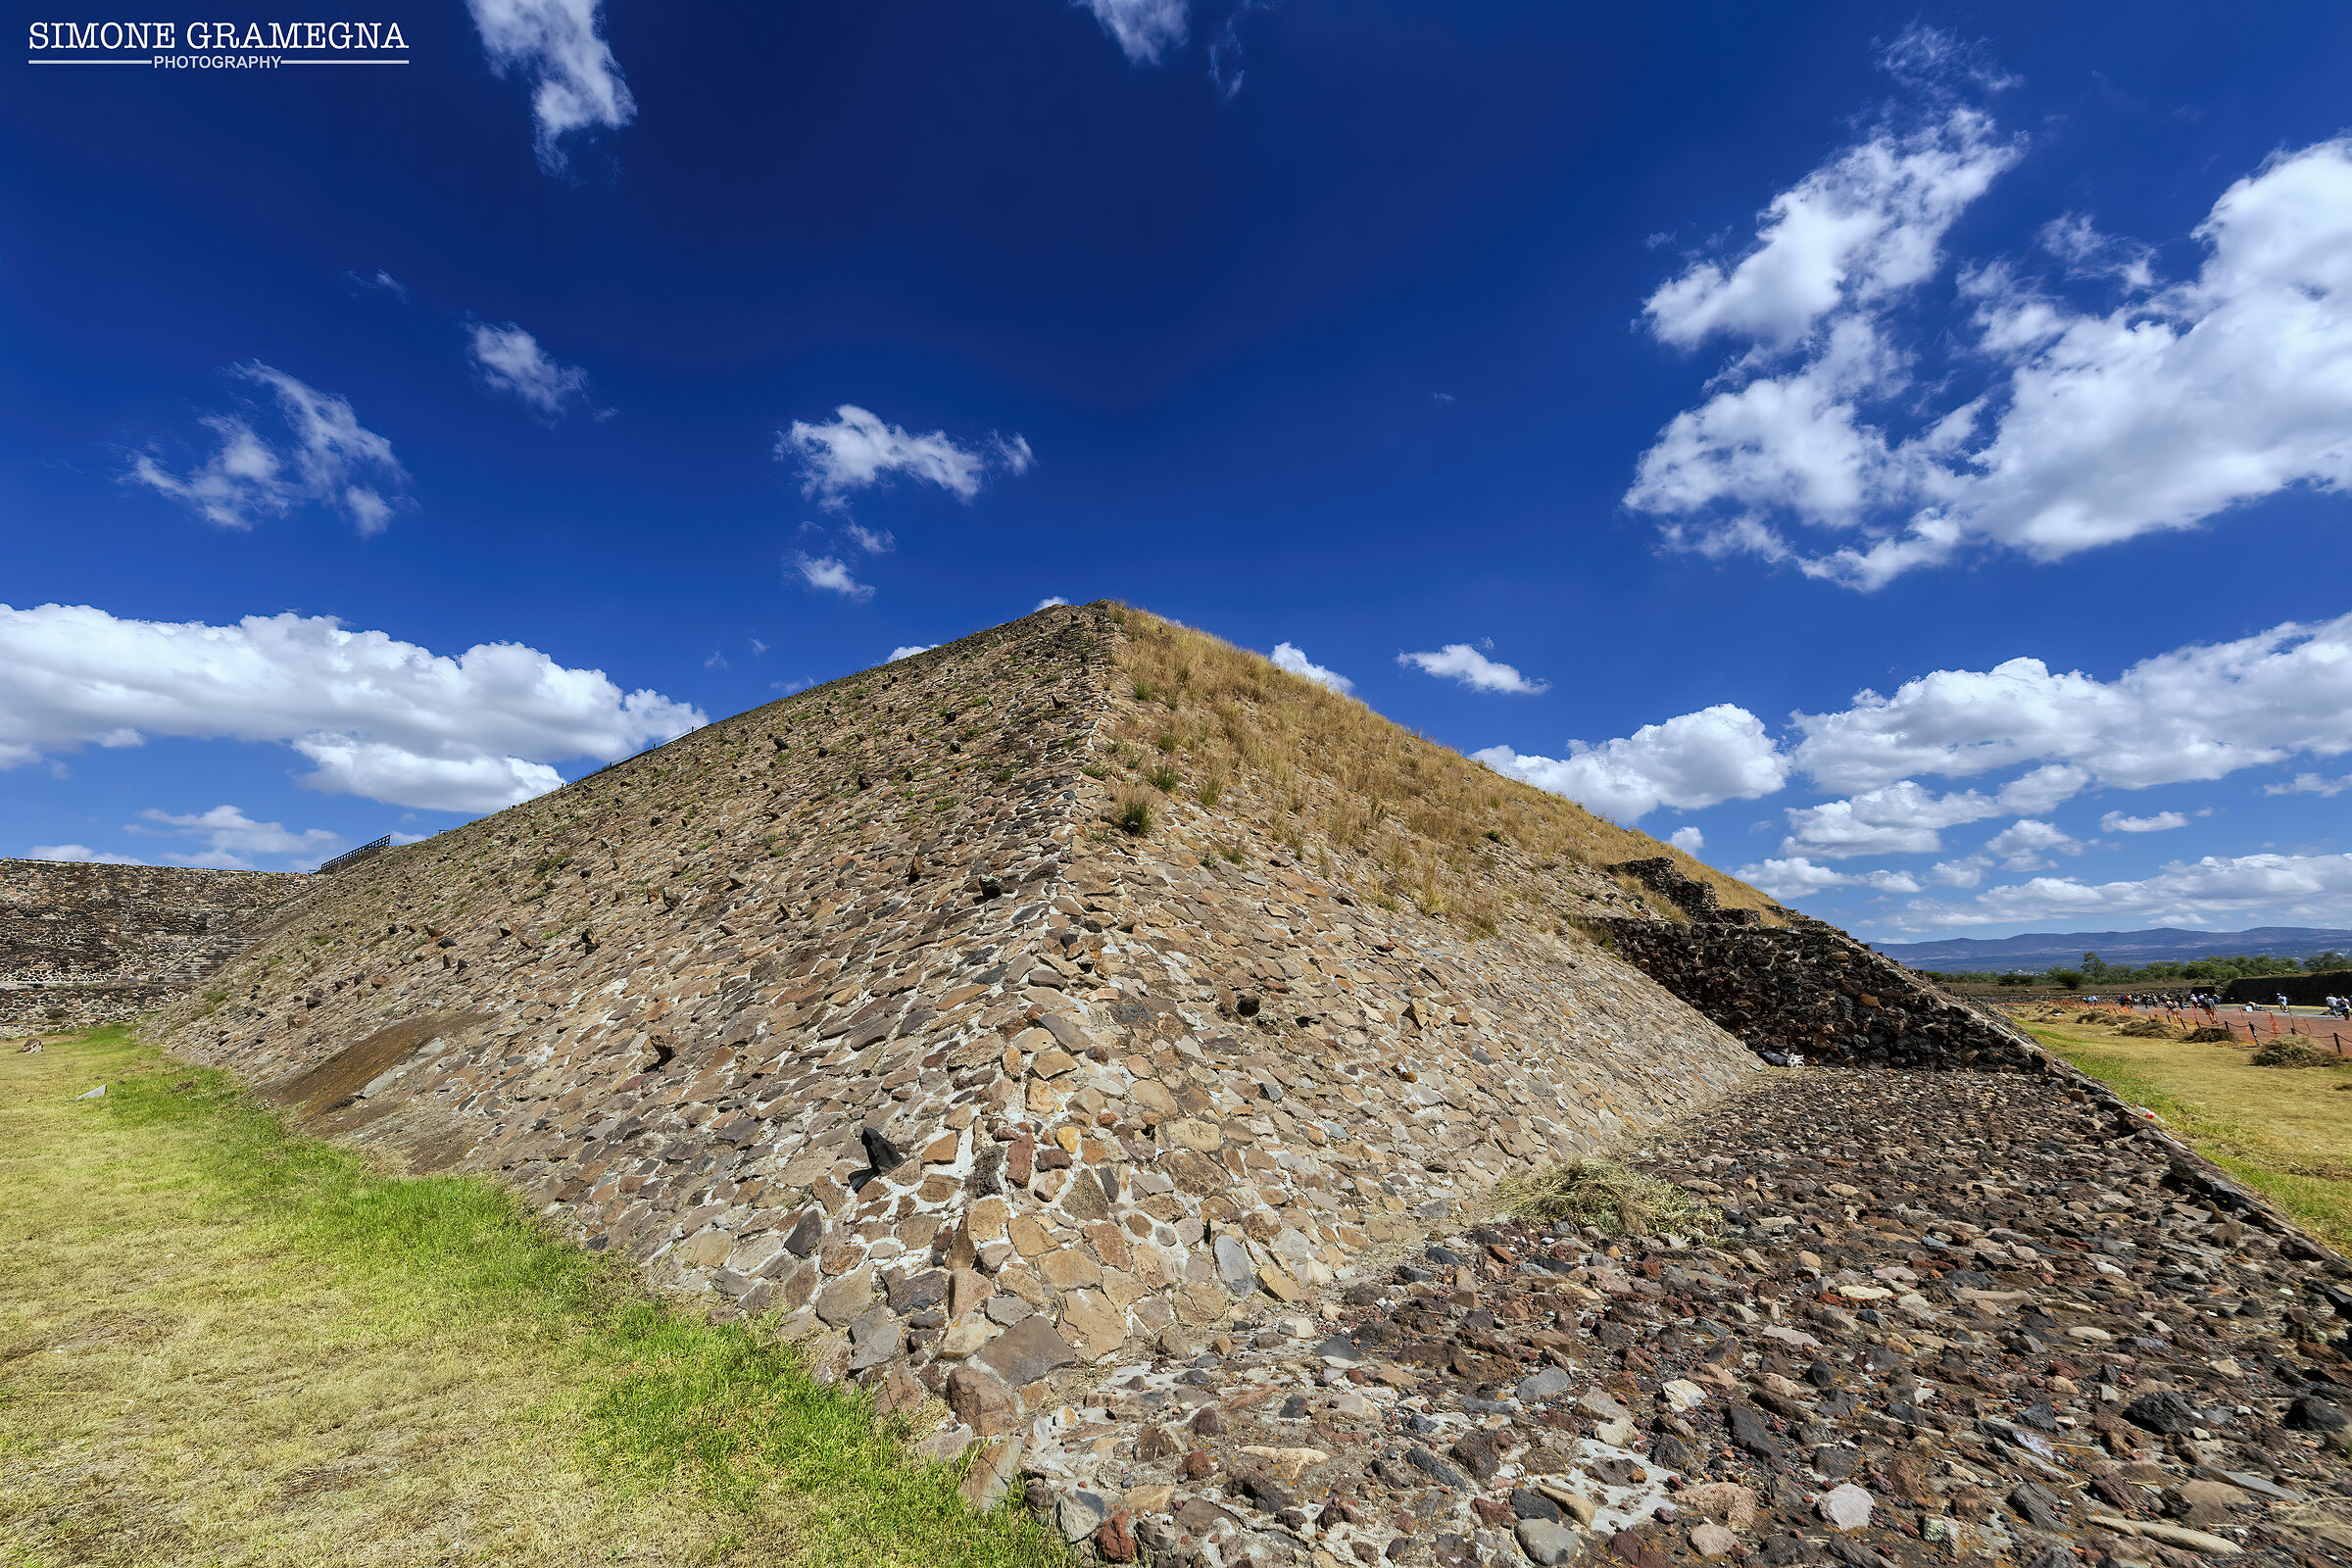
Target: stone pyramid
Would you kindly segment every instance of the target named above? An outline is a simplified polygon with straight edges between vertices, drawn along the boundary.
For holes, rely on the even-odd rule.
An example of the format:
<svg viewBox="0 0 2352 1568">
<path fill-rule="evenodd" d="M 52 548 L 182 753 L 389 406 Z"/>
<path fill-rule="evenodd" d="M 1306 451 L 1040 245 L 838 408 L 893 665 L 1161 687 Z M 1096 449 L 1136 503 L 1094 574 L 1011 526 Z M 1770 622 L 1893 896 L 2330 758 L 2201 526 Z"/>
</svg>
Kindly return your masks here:
<svg viewBox="0 0 2352 1568">
<path fill-rule="evenodd" d="M 950 1388 L 975 1426 L 1004 1430 L 1056 1375 L 1213 1324 L 1250 1296 L 1295 1299 L 1365 1267 L 1371 1254 L 1474 1211 L 1501 1181 L 1677 1116 L 1753 1072 L 1755 1054 L 1600 944 L 1613 921 L 1685 918 L 1620 863 L 1659 861 L 1744 923 L 1786 919 L 1767 898 L 1653 842 L 1477 766 L 1253 656 L 1122 606 L 1058 607 L 716 723 L 529 803 L 319 878 L 274 908 L 241 954 L 154 1026 L 163 1044 L 260 1085 L 320 1133 L 386 1152 L 416 1171 L 475 1171 L 507 1183 L 588 1248 L 625 1252 L 657 1286 L 817 1336 L 819 1367 L 883 1380 L 899 1396 Z"/>
</svg>

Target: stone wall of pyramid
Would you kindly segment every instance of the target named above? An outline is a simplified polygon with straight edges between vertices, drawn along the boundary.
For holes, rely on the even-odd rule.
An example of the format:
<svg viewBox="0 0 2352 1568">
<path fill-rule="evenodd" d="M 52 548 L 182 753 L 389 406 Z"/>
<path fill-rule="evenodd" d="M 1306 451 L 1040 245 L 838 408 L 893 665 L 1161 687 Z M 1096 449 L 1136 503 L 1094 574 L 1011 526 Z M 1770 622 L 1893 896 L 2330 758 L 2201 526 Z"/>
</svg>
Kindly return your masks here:
<svg viewBox="0 0 2352 1568">
<path fill-rule="evenodd" d="M 416 1171 L 476 1171 L 511 1185 L 584 1245 L 634 1258 L 658 1286 L 826 1337 L 820 1362 L 944 1391 L 1000 1431 L 1046 1378 L 1216 1320 L 1252 1292 L 1293 1298 L 1358 1269 L 1374 1251 L 1485 1202 L 1496 1182 L 1676 1116 L 1754 1071 L 1752 1052 L 1575 930 L 1576 907 L 1630 896 L 1587 867 L 1528 867 L 1509 917 L 1478 930 L 1395 897 L 1252 816 L 1250 792 L 1168 809 L 1141 836 L 1112 823 L 1124 786 L 1109 754 L 1159 719 L 1119 673 L 1124 618 L 1105 607 L 1057 608 L 727 720 L 537 800 L 310 885 L 214 983 L 224 1003 L 181 1004 L 155 1026 L 169 1048 L 263 1085 L 318 1132 L 391 1152 Z"/>
<path fill-rule="evenodd" d="M 75 1027 L 127 1021 L 200 989 L 207 976 L 241 948 L 265 912 L 302 887 L 307 878 L 297 874 L 0 858 L 0 1029 Z"/>
</svg>

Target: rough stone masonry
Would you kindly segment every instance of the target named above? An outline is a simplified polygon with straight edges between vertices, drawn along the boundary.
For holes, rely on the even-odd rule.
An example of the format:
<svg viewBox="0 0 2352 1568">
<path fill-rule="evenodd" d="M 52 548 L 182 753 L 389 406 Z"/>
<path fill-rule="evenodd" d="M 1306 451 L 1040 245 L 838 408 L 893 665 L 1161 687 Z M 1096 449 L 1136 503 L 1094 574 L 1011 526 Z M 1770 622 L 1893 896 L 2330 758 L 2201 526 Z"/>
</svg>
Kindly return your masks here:
<svg viewBox="0 0 2352 1568">
<path fill-rule="evenodd" d="M 1208 865 L 1108 828 L 1109 791 L 1081 770 L 1127 699 L 1110 676 L 1117 627 L 1103 608 L 1056 609 L 726 721 L 524 806 L 381 857 L 303 891 L 216 981 L 225 1004 L 181 1004 L 160 1025 L 170 1047 L 267 1085 L 321 1133 L 395 1151 L 415 1169 L 494 1173 L 594 1248 L 625 1251 L 658 1282 L 821 1336 L 848 1372 L 949 1396 L 984 1430 L 1007 1432 L 1055 1398 L 1051 1381 L 1215 1325 L 1252 1296 L 1297 1299 L 1358 1270 L 1367 1253 L 1472 1208 L 1498 1180 L 1656 1124 L 1746 1078 L 1753 1053 L 1581 937 L 1527 926 L 1480 942 L 1409 908 L 1381 909 L 1272 848 Z"/>
<path fill-rule="evenodd" d="M 182 998 L 253 937 L 259 919 L 307 880 L 298 874 L 0 859 L 0 1027 L 58 1028 L 123 1022 Z"/>
</svg>

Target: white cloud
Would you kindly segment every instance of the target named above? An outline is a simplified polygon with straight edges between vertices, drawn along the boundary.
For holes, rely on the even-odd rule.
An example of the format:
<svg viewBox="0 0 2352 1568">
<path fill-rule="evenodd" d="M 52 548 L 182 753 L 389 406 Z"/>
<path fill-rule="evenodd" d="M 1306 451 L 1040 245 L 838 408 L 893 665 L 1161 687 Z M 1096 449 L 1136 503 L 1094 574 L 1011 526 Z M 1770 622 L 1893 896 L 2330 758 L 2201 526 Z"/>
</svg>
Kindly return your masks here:
<svg viewBox="0 0 2352 1568">
<path fill-rule="evenodd" d="M 1183 42 L 1187 31 L 1187 0 L 1073 0 L 1091 12 L 1117 43 L 1129 61 L 1136 64 L 1155 64 L 1165 50 Z"/>
<path fill-rule="evenodd" d="M 1939 861 L 1933 865 L 1930 872 L 1931 879 L 1938 885 L 1962 888 L 1973 888 L 1979 885 L 1990 862 L 1984 857 L 1977 856 L 1953 861 Z"/>
<path fill-rule="evenodd" d="M 1940 670 L 1907 681 L 1889 697 L 1862 690 L 1844 710 L 1792 717 L 1803 738 L 1792 752 L 1794 763 L 1831 789 L 1873 790 L 1918 774 L 1969 776 L 2027 763 L 2050 763 L 2034 775 L 2056 789 L 2092 783 L 2127 788 L 2216 779 L 2237 769 L 2276 763 L 2300 754 L 2328 757 L 2352 751 L 2352 613 L 2319 624 L 2288 622 L 2233 642 L 2182 648 L 2142 661 L 2109 683 L 2079 672 L 2055 674 L 2037 659 L 2009 660 L 1987 671 Z M 2035 805 L 2020 798 L 2006 808 L 2031 812 Z"/>
<path fill-rule="evenodd" d="M 2189 819 L 2188 815 L 2176 810 L 2169 810 L 2147 816 L 2132 816 L 2119 811 L 2106 812 L 2098 821 L 2101 831 L 2138 834 L 2170 830 L 2187 826 Z"/>
<path fill-rule="evenodd" d="M 560 418 L 572 399 L 585 397 L 587 374 L 581 368 L 564 366 L 551 359 L 531 333 L 513 323 L 502 327 L 474 321 L 469 328 L 470 352 L 476 368 L 490 387 L 515 395 L 550 422 Z"/>
<path fill-rule="evenodd" d="M 899 473 L 939 486 L 968 504 L 981 490 L 992 460 L 980 450 L 964 447 L 939 430 L 918 436 L 852 404 L 838 407 L 835 419 L 819 423 L 796 421 L 776 436 L 773 453 L 778 462 L 799 462 L 804 475 L 803 492 L 830 508 L 842 508 L 850 491 L 884 483 Z M 992 437 L 996 466 L 1011 475 L 1023 474 L 1036 461 L 1026 440 L 1017 435 L 1009 439 Z"/>
<path fill-rule="evenodd" d="M 1034 613 L 1047 608 L 1067 606 L 1069 601 L 1058 595 L 1047 597 L 1038 602 L 1030 613 Z"/>
<path fill-rule="evenodd" d="M 378 270 L 371 275 L 364 275 L 354 270 L 345 270 L 344 277 L 357 287 L 376 290 L 390 294 L 404 303 L 409 300 L 408 288 L 386 270 Z"/>
<path fill-rule="evenodd" d="M 202 421 L 220 438 L 220 451 L 183 476 L 169 471 L 149 452 L 136 455 L 123 480 L 145 485 L 187 506 L 217 525 L 244 530 L 263 517 L 281 516 L 307 503 L 341 511 L 364 536 L 380 532 L 389 522 L 407 478 L 385 438 L 360 425 L 350 404 L 258 361 L 229 368 L 229 374 L 270 389 L 286 435 L 279 443 L 264 438 L 244 416 L 209 416 Z"/>
<path fill-rule="evenodd" d="M 300 783 L 399 805 L 458 811 L 487 811 L 545 792 L 563 782 L 551 760 L 579 758 L 613 760 L 705 723 L 701 711 L 647 690 L 623 694 L 601 670 L 564 667 L 536 650 L 513 644 L 480 644 L 454 658 L 372 631 L 351 631 L 329 617 L 250 616 L 231 626 L 122 619 L 92 608 L 50 605 L 19 611 L 0 604 L 0 768 L 85 746 L 133 747 L 149 736 L 273 742 L 290 746 L 316 764 Z"/>
<path fill-rule="evenodd" d="M 2339 923 L 2352 917 L 2352 855 L 2313 856 L 2260 854 L 2173 863 L 2147 879 L 2092 884 L 2066 878 L 2044 877 L 1987 890 L 1969 903 L 1957 905 L 1924 901 L 1906 906 L 1900 923 L 1909 930 L 1990 924 L 2028 924 L 2056 920 L 2096 919 L 2102 926 L 2130 921 L 2199 926 L 2227 914 L 2259 911 L 2266 921 L 2280 923 Z"/>
<path fill-rule="evenodd" d="M 275 822 L 255 822 L 236 807 L 224 804 L 202 813 L 172 814 L 154 808 L 140 812 L 141 822 L 129 824 L 126 831 L 147 835 L 195 837 L 207 840 L 208 849 L 195 855 L 172 854 L 166 858 L 180 863 L 221 868 L 252 869 L 258 856 L 287 856 L 307 866 L 318 864 L 344 842 L 338 834 L 320 828 L 294 832 Z"/>
<path fill-rule="evenodd" d="M 1575 800 L 1604 817 L 1627 824 L 1660 806 L 1691 810 L 1735 799 L 1752 799 L 1778 791 L 1786 782 L 1788 765 L 1754 714 L 1733 705 L 1717 705 L 1596 746 L 1573 740 L 1566 760 L 1521 755 L 1502 745 L 1473 753 L 1473 758 L 1502 773 Z"/>
<path fill-rule="evenodd" d="M 2015 871 L 2037 869 L 2048 863 L 2043 857 L 2050 853 L 2081 855 L 2084 847 L 2048 821 L 2028 818 L 2019 820 L 1985 843 L 1986 853 L 2001 859 L 2006 868 Z"/>
<path fill-rule="evenodd" d="M 1948 227 L 2021 155 L 2018 146 L 1995 138 L 1989 118 L 1966 105 L 1907 133 L 1884 125 L 1776 197 L 1759 221 L 1755 245 L 1736 264 L 1699 261 L 1660 287 L 1643 306 L 1653 333 L 1669 343 L 1690 348 L 1721 332 L 1777 348 L 1794 344 L 1834 309 L 1867 307 L 1927 280 L 1939 268 L 1939 246 Z"/>
<path fill-rule="evenodd" d="M 1396 657 L 1398 664 L 1418 668 L 1434 676 L 1452 678 L 1475 690 L 1537 695 L 1547 689 L 1548 682 L 1525 678 L 1514 666 L 1492 661 L 1469 644 L 1449 644 L 1437 652 L 1401 653 Z"/>
<path fill-rule="evenodd" d="M 100 864 L 142 865 L 149 863 L 132 857 L 96 851 L 79 844 L 32 845 L 27 851 L 27 857 L 31 859 Z"/>
<path fill-rule="evenodd" d="M 1972 790 L 1937 796 L 1909 779 L 1842 799 L 1787 810 L 1792 832 L 1781 845 L 1783 855 L 1802 853 L 1837 858 L 1873 854 L 1936 852 L 1941 849 L 1940 830 L 1996 815 L 2044 812 L 2076 795 L 2090 777 L 2082 769 L 2064 764 L 2046 764 L 2012 781 L 1992 797 Z"/>
<path fill-rule="evenodd" d="M 894 649 L 887 662 L 895 662 L 930 651 L 935 645 L 904 645 Z"/>
<path fill-rule="evenodd" d="M 1696 855 L 1704 848 L 1704 835 L 1696 825 L 1687 825 L 1675 830 L 1669 837 L 1669 843 L 1689 854 Z"/>
<path fill-rule="evenodd" d="M 617 129 L 635 119 L 635 105 L 608 44 L 599 31 L 599 0 L 467 0 L 493 72 L 519 74 L 532 86 L 537 154 L 543 167 L 556 172 L 567 162 L 560 143 L 565 136 L 598 127 Z"/>
<path fill-rule="evenodd" d="M 1801 857 L 1783 858 L 1771 858 L 1740 868 L 1735 875 L 1778 900 L 1793 901 L 1809 894 L 1844 887 L 1868 887 L 1881 892 L 1914 894 L 1921 890 L 1916 880 L 1907 873 L 1886 870 L 1850 874 L 1815 864 Z"/>
<path fill-rule="evenodd" d="M 885 554 L 895 550 L 895 536 L 888 530 L 870 530 L 853 521 L 846 524 L 844 532 L 854 544 L 868 554 Z"/>
<path fill-rule="evenodd" d="M 2273 796 L 2299 794 L 2314 794 L 2326 798 L 2331 798 L 2352 789 L 2352 775 L 2336 779 L 2327 779 L 2314 772 L 2301 772 L 2285 784 L 2273 783 L 2263 786 L 2263 794 Z"/>
<path fill-rule="evenodd" d="M 804 554 L 795 557 L 795 567 L 808 589 L 835 593 L 850 601 L 861 603 L 871 599 L 875 591 L 873 586 L 857 581 L 846 564 L 834 557 L 811 558 Z"/>
<path fill-rule="evenodd" d="M 1269 660 L 1278 667 L 1340 694 L 1347 695 L 1354 692 L 1352 682 L 1329 668 L 1315 664 L 1297 646 L 1286 641 L 1276 645 Z"/>
<path fill-rule="evenodd" d="M 1894 343 L 1895 313 L 1936 270 L 1935 252 L 1950 220 L 1943 204 L 1849 199 L 1860 218 L 1819 198 L 1822 181 L 1885 195 L 1907 191 L 1905 146 L 1881 132 L 1827 165 L 1777 201 L 1756 251 L 1732 270 L 1700 263 L 1652 296 L 1651 324 L 1668 341 L 1691 344 L 1718 330 L 1749 337 L 1756 346 L 1725 372 L 1732 385 L 1671 422 L 1642 461 L 1627 504 L 1662 517 L 1669 542 L 1717 553 L 1748 551 L 1861 589 L 1950 559 L 1971 543 L 2009 548 L 2046 562 L 2153 531 L 2188 528 L 2229 510 L 2299 485 L 2334 490 L 2352 482 L 2352 137 L 2276 157 L 2224 191 L 2192 236 L 2205 250 L 2195 278 L 2153 291 L 2144 252 L 2070 219 L 2043 238 L 2073 265 L 2118 278 L 2129 297 L 2110 311 L 2079 311 L 1998 264 L 1964 270 L 1952 366 L 1920 370 Z M 1953 176 L 1937 186 L 1965 205 L 2015 154 L 1968 111 L 1953 110 L 1938 130 Z M 1994 372 L 1979 394 L 1939 409 L 1925 406 L 1941 384 L 1978 364 Z M 1858 541 L 1813 554 L 1785 529 L 1788 521 Z M 1777 350 L 1802 342 L 1795 368 L 1768 374 Z"/>
</svg>

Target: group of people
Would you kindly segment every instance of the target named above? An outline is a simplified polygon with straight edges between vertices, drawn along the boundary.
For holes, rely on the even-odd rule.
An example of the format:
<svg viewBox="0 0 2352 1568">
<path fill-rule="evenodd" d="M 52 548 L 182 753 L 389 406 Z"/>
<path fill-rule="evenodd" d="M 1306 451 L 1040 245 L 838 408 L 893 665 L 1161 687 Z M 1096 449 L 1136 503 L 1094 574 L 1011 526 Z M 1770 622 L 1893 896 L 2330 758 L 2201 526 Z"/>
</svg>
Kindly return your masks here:
<svg viewBox="0 0 2352 1568">
<path fill-rule="evenodd" d="M 2113 1000 L 2124 1006 L 2163 1009 L 2177 1021 L 2181 1013 L 2192 1010 L 2200 1011 L 2210 1020 L 2215 1016 L 2220 1000 L 2219 995 L 2208 992 L 2192 992 L 2184 994 L 2166 993 L 2162 994 L 2129 993 L 2120 995 Z M 2328 996 L 2322 1003 L 2328 1016 L 2337 1019 L 2352 1019 L 2352 997 Z M 2287 1011 L 2292 1005 L 2286 993 L 2277 993 L 2277 1010 Z M 2240 1009 L 2245 1014 L 2258 1014 L 2267 1009 L 2249 1000 Z M 2094 995 L 2085 1000 L 2096 1003 L 2102 999 Z"/>
</svg>

